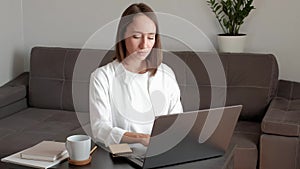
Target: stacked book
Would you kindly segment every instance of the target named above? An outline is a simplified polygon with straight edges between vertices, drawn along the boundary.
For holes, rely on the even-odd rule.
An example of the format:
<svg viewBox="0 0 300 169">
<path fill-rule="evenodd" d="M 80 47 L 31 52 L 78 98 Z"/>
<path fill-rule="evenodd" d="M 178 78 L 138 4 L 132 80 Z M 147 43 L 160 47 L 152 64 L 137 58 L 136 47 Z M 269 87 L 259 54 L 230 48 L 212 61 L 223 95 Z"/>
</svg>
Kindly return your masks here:
<svg viewBox="0 0 300 169">
<path fill-rule="evenodd" d="M 38 168 L 48 168 L 53 166 L 59 163 L 69 157 L 69 156 L 65 147 L 65 143 L 63 142 L 47 141 L 42 141 L 34 146 L 17 153 L 1 159 L 1 161 L 21 165 Z"/>
</svg>

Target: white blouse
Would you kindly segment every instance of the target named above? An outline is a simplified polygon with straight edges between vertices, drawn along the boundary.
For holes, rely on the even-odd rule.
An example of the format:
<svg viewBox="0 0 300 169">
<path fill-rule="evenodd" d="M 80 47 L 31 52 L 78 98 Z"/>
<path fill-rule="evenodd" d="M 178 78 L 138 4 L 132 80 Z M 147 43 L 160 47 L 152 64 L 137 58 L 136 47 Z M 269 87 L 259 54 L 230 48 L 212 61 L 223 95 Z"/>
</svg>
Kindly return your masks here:
<svg viewBox="0 0 300 169">
<path fill-rule="evenodd" d="M 155 116 L 177 113 L 183 112 L 180 100 L 180 91 L 173 71 L 166 65 L 162 63 L 158 68 L 155 76 L 150 76 L 148 72 L 141 74 L 134 73 L 129 71 L 124 68 L 123 64 L 117 61 L 114 61 L 106 65 L 97 69 L 91 74 L 90 81 L 89 101 L 91 126 L 94 139 L 98 142 L 104 143 L 107 146 L 111 144 L 119 144 L 123 135 L 127 131 L 147 134 L 151 133 L 153 123 Z"/>
</svg>

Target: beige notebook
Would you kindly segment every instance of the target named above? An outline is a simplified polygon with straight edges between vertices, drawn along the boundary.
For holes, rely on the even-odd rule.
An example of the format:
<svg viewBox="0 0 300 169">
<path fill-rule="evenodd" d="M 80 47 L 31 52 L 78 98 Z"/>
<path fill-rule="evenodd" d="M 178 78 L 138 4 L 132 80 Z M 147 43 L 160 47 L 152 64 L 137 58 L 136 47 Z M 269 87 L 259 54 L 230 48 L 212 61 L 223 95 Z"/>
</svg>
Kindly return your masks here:
<svg viewBox="0 0 300 169">
<path fill-rule="evenodd" d="M 128 144 L 124 143 L 120 144 L 114 144 L 109 146 L 109 148 L 112 154 L 117 155 L 125 154 L 130 153 L 132 153 L 132 151 Z"/>
<path fill-rule="evenodd" d="M 67 151 L 65 147 L 65 143 L 64 142 L 46 141 L 42 141 L 34 146 L 27 149 L 20 153 L 20 157 L 24 159 L 38 160 L 47 161 L 54 161 L 67 154 Z"/>
<path fill-rule="evenodd" d="M 46 161 L 36 160 L 32 160 L 24 159 L 20 158 L 20 153 L 22 152 L 18 152 L 14 154 L 13 154 L 1 159 L 1 161 L 7 163 L 11 163 L 24 166 L 27 166 L 31 168 L 45 168 L 43 169 L 49 168 L 58 164 L 68 158 L 68 153 L 64 155 L 60 158 L 52 162 L 53 161 Z M 21 166 L 20 168 L 22 168 Z"/>
</svg>

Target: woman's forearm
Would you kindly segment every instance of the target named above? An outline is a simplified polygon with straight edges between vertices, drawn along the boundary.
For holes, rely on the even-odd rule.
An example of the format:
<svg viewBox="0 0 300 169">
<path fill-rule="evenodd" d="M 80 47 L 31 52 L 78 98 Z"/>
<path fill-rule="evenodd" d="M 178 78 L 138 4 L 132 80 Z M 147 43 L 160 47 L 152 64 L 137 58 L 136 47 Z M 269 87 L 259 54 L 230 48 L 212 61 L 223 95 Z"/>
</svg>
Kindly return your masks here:
<svg viewBox="0 0 300 169">
<path fill-rule="evenodd" d="M 122 136 L 121 142 L 128 143 L 140 143 L 144 145 L 144 146 L 148 146 L 150 138 L 150 135 L 148 134 L 137 133 L 131 132 L 126 132 L 125 134 L 124 132 L 123 138 Z"/>
</svg>

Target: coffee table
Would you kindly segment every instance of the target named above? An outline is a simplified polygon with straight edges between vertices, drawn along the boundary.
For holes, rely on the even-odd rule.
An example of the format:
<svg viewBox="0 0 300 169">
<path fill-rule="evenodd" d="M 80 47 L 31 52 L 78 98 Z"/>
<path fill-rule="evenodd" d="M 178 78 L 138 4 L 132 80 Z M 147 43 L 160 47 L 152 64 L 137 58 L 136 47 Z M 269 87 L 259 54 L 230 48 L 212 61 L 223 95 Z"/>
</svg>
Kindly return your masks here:
<svg viewBox="0 0 300 169">
<path fill-rule="evenodd" d="M 113 157 L 105 150 L 100 147 L 98 147 L 94 153 L 92 155 L 92 161 L 90 164 L 83 166 L 78 166 L 70 165 L 67 160 L 57 165 L 52 167 L 52 168 L 59 169 L 130 169 L 139 168 L 134 164 L 130 162 L 124 158 L 119 158 Z M 230 145 L 227 151 L 224 155 L 220 157 L 197 161 L 180 164 L 175 165 L 166 167 L 160 167 L 163 169 L 200 169 L 198 168 L 205 169 L 233 169 L 233 154 L 235 149 L 235 145 Z M 14 169 L 29 169 L 29 167 L 26 167 L 13 164 L 7 164 L 8 167 Z"/>
<path fill-rule="evenodd" d="M 92 154 L 92 162 L 89 164 L 85 166 L 77 166 L 71 165 L 66 161 L 53 167 L 53 168 L 60 169 L 103 169 L 129 169 L 138 168 L 138 167 L 124 158 L 119 158 L 113 157 L 106 151 L 100 147 Z M 166 167 L 161 167 L 164 169 L 182 169 L 186 168 L 189 169 L 200 169 L 198 168 L 205 169 L 233 169 L 233 155 L 235 147 L 235 145 L 230 145 L 227 151 L 224 156 L 205 160 L 201 160 L 187 163 L 170 166 Z"/>
</svg>

